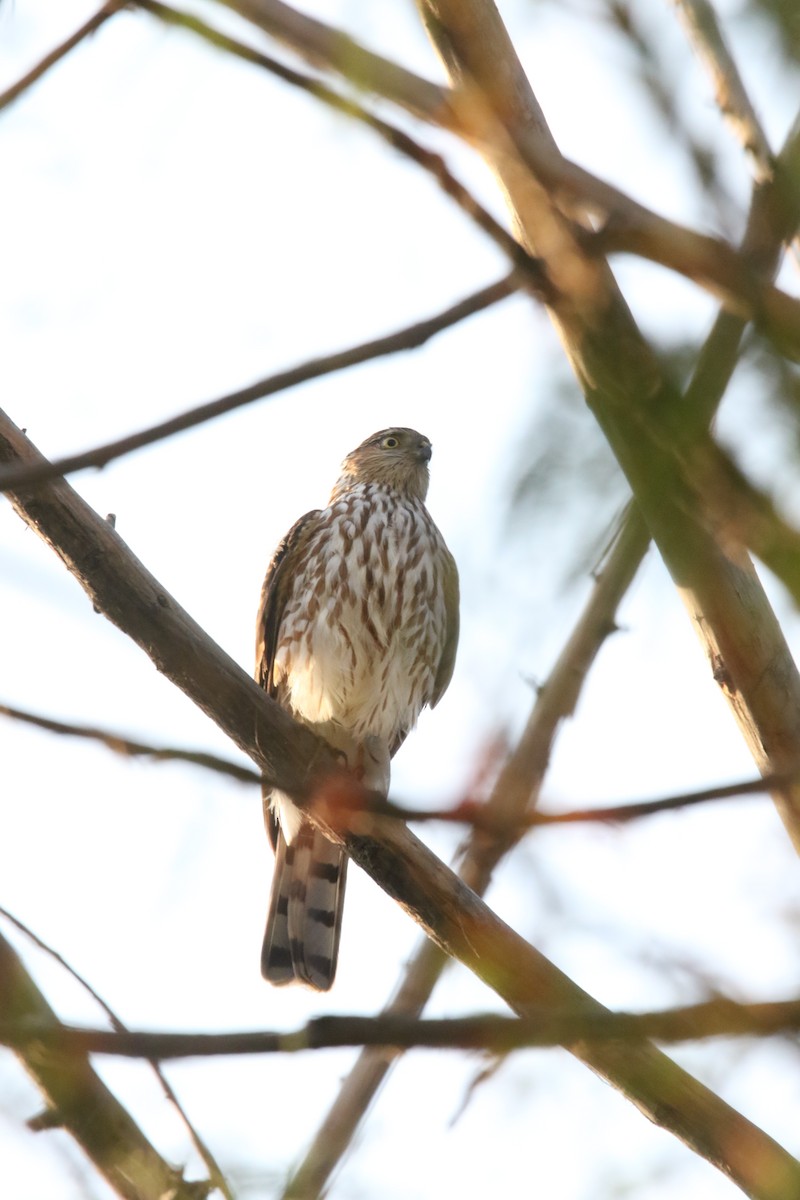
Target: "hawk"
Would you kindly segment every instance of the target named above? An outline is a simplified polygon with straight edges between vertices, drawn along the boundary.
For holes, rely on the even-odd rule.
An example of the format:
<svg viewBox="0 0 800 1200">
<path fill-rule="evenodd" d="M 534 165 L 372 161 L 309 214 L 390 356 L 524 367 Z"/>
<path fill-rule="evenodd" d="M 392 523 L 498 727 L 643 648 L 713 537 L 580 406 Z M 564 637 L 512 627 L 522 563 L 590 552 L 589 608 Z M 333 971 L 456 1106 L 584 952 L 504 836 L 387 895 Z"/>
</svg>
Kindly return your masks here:
<svg viewBox="0 0 800 1200">
<path fill-rule="evenodd" d="M 391 760 L 426 704 L 434 708 L 451 680 L 458 637 L 458 575 L 454 560 L 425 506 L 432 443 L 413 429 L 398 427 L 374 433 L 346 457 L 326 509 L 311 511 L 297 521 L 275 551 L 265 578 L 257 622 L 256 681 L 291 714 L 315 730 L 339 752 L 368 789 L 388 795 Z M 347 859 L 344 850 L 319 833 L 287 795 L 275 790 L 264 790 L 265 819 L 276 858 L 261 964 L 263 977 L 277 985 L 298 981 L 322 992 L 332 985 L 337 964 Z"/>
</svg>

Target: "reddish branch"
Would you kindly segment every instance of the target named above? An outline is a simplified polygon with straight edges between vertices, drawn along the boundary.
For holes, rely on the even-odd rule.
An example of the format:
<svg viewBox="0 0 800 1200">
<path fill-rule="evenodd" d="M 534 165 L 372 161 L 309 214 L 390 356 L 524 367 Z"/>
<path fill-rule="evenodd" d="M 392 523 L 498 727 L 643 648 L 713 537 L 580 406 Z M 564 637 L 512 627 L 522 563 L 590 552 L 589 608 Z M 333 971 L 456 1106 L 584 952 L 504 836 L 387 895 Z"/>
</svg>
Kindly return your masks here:
<svg viewBox="0 0 800 1200">
<path fill-rule="evenodd" d="M 516 840 L 527 831 L 544 826 L 595 823 L 622 823 L 715 801 L 750 797 L 795 786 L 798 777 L 775 775 L 642 801 L 549 813 L 535 810 L 512 813 L 510 771 L 518 769 L 513 756 L 505 768 L 495 801 L 485 803 L 467 799 L 450 808 L 419 809 L 369 794 L 363 795 L 343 791 L 340 800 L 341 810 L 411 822 L 442 822 L 468 825 L 481 833 L 500 839 L 503 844 Z M 0 704 L 0 715 L 32 725 L 50 733 L 98 742 L 110 750 L 125 757 L 142 757 L 157 762 L 180 762 L 218 773 L 243 783 L 261 786 L 262 779 L 258 772 L 227 759 L 204 752 L 142 743 L 117 733 L 95 727 L 69 723 Z M 524 787 L 529 798 L 536 790 L 534 780 L 540 775 L 540 765 L 527 762 Z"/>
</svg>

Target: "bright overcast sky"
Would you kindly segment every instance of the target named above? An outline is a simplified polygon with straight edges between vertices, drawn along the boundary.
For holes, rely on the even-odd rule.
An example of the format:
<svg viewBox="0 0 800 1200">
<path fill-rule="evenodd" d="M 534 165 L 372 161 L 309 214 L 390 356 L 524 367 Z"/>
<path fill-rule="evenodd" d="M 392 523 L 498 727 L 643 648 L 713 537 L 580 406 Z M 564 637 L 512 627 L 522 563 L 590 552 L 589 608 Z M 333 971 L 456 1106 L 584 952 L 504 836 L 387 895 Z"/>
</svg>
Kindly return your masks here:
<svg viewBox="0 0 800 1200">
<path fill-rule="evenodd" d="M 140 13 L 122 13 L 0 117 L 2 248 L 0 304 L 2 406 L 48 456 L 78 450 L 131 431 L 321 353 L 357 343 L 429 314 L 505 273 L 502 258 L 418 169 L 303 95 Z M 411 804 L 449 803 L 473 779 L 492 736 L 517 732 L 589 590 L 587 548 L 625 496 L 621 484 L 587 496 L 577 447 L 593 437 L 545 315 L 518 297 L 407 354 L 288 392 L 71 481 L 184 606 L 249 672 L 260 580 L 275 544 L 300 513 L 325 501 L 343 455 L 372 431 L 394 423 L 420 428 L 434 443 L 429 506 L 460 563 L 463 597 L 463 643 L 451 691 L 405 746 L 394 768 L 394 793 Z M 257 969 L 270 867 L 257 796 L 195 771 L 120 762 L 103 751 L 0 723 L 5 829 L 0 841 L 0 901 L 63 954 L 132 1027 L 197 1030 L 295 1027 L 314 1014 L 376 1011 L 417 939 L 415 927 L 368 879 L 352 871 L 338 981 L 330 996 L 269 990 Z M 489 899 L 500 914 L 607 1005 L 632 1008 L 692 1001 L 714 986 L 747 1000 L 790 996 L 800 984 L 796 929 L 800 898 L 794 857 L 773 807 L 763 800 L 657 819 L 634 830 L 549 832 L 527 840 L 500 874 Z M 383 1093 L 331 1196 L 397 1199 L 497 1195 L 602 1200 L 618 1181 L 642 1200 L 724 1200 L 739 1193 L 562 1052 L 514 1056 L 452 1122 L 481 1063 L 443 1054 L 409 1055 Z M 573 721 L 561 737 L 544 794 L 550 807 L 651 796 L 752 776 L 754 769 L 666 575 L 652 550 Z M 90 604 L 60 562 L 5 505 L 0 511 L 0 701 L 162 743 L 235 753 L 222 735 Z M 716 216 L 698 207 L 686 163 L 625 77 L 632 59 L 577 3 L 573 19 L 551 4 L 502 5 L 553 130 L 567 154 L 673 218 L 713 228 Z M 269 1197 L 315 1127 L 352 1056 L 336 1054 L 179 1065 L 168 1073 L 241 1195 Z M 57 1134 L 20 1131 L 41 1102 L 9 1055 L 0 1059 L 0 1149 L 6 1193 L 18 1200 L 110 1195 Z M 774 1044 L 733 1054 L 730 1065 L 694 1048 L 675 1055 L 796 1153 L 797 1050 Z M 720 146 L 733 226 L 749 192 L 744 168 L 668 10 L 647 0 L 632 7 L 664 27 L 659 45 L 691 121 Z M 667 345 L 700 342 L 714 311 L 709 300 L 658 270 L 619 262 L 618 275 L 643 327 Z M 19 0 L 0 7 L 0 69 L 5 87 L 95 10 L 92 3 Z M 410 5 L 330 0 L 314 7 L 373 47 L 434 78 L 441 74 Z M 555 425 L 555 379 L 577 445 L 562 444 L 564 486 L 542 509 L 508 521 L 509 495 L 536 438 Z M 100 1069 L 168 1159 L 194 1161 L 184 1132 L 144 1066 L 104 1062 Z M 765 67 L 747 74 L 771 137 L 781 143 L 798 87 L 777 85 L 778 57 L 728 3 L 740 55 Z M 13 938 L 62 1018 L 97 1024 L 98 1010 L 60 969 Z M 430 1011 L 451 1014 L 503 1006 L 462 968 L 450 968 Z M 446 140 L 418 129 L 499 216 L 504 208 L 483 167 Z M 458 837 L 426 827 L 425 836 L 447 858 Z M 772 590 L 794 646 L 799 627 L 781 593 Z M 728 421 L 732 437 L 748 414 L 744 396 Z"/>
</svg>

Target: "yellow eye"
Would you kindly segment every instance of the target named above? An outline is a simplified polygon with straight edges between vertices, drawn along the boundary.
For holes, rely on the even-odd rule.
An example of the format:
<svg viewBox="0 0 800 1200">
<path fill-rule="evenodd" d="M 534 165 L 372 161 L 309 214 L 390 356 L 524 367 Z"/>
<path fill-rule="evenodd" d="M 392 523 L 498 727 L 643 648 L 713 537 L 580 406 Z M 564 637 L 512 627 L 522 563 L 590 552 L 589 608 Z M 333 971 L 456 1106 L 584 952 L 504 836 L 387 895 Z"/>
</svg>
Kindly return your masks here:
<svg viewBox="0 0 800 1200">
<path fill-rule="evenodd" d="M 391 435 L 384 438 L 381 447 L 389 449 L 397 448 L 399 445 L 399 439 Z"/>
</svg>

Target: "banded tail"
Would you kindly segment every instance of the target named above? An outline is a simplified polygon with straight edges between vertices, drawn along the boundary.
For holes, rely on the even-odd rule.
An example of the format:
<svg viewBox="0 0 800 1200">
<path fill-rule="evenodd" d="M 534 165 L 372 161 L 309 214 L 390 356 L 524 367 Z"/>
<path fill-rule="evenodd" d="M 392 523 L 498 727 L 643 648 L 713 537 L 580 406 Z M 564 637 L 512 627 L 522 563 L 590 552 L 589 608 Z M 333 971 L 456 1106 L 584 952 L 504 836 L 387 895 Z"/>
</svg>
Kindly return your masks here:
<svg viewBox="0 0 800 1200">
<path fill-rule="evenodd" d="M 297 981 L 324 992 L 332 986 L 336 970 L 343 912 L 347 858 L 342 848 L 328 840 L 309 823 L 304 821 L 288 845 L 282 831 L 278 832 L 275 866 L 261 960 L 262 976 L 271 983 L 278 986 Z"/>
</svg>

